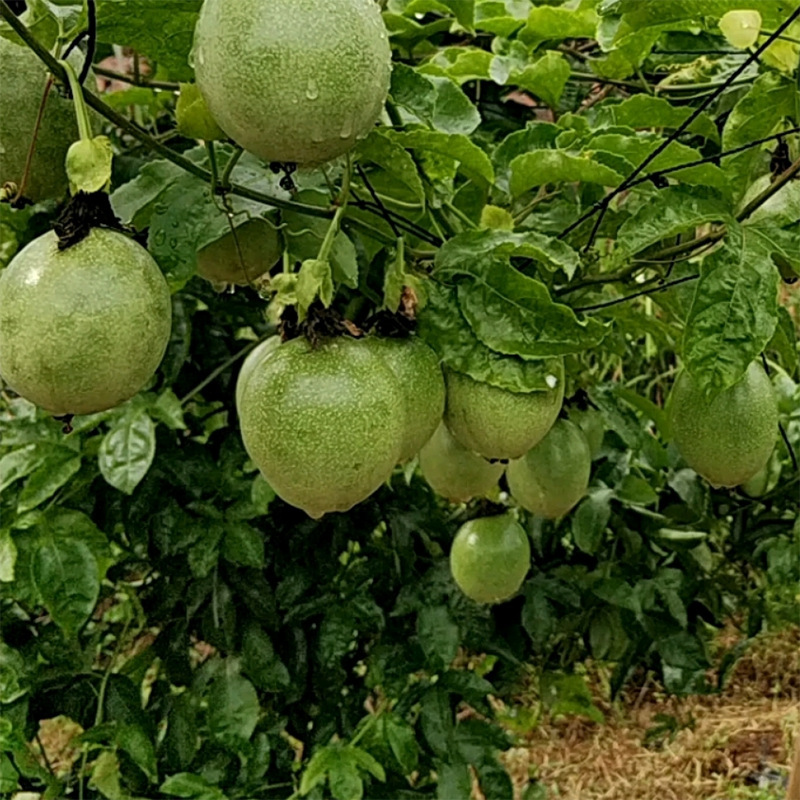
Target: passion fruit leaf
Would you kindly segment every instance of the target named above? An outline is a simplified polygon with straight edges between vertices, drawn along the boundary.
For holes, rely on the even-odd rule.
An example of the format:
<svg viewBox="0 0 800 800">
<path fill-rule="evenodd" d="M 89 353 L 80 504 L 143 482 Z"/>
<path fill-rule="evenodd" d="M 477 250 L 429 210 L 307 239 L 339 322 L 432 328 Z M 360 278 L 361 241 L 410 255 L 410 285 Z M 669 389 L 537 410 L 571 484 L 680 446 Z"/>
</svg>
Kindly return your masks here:
<svg viewBox="0 0 800 800">
<path fill-rule="evenodd" d="M 624 265 L 636 254 L 655 244 L 681 233 L 692 232 L 700 225 L 730 221 L 732 217 L 732 209 L 715 191 L 672 186 L 659 191 L 644 204 L 620 227 L 618 243 L 610 259 L 614 265 Z"/>
<path fill-rule="evenodd" d="M 98 598 L 100 586 L 97 560 L 86 543 L 73 539 L 48 538 L 35 549 L 31 563 L 32 577 L 38 591 L 53 620 L 67 637 L 74 637 L 92 613 Z"/>
<path fill-rule="evenodd" d="M 80 192 L 90 194 L 100 191 L 107 191 L 111 182 L 113 151 L 110 140 L 105 136 L 99 136 L 89 140 L 81 140 L 72 144 L 68 151 L 66 159 L 66 168 L 69 180 L 70 192 L 73 196 Z"/>
<path fill-rule="evenodd" d="M 401 146 L 387 137 L 386 132 L 376 128 L 358 147 L 357 154 L 361 157 L 379 166 L 395 179 L 411 190 L 417 200 L 424 208 L 425 200 L 425 191 L 417 168 L 411 155 Z"/>
<path fill-rule="evenodd" d="M 578 548 L 589 555 L 597 552 L 611 515 L 610 502 L 613 496 L 613 490 L 606 488 L 598 488 L 590 491 L 589 496 L 584 499 L 573 514 L 571 520 L 571 528 L 575 543 Z"/>
<path fill-rule="evenodd" d="M 678 129 L 694 113 L 691 108 L 672 105 L 667 99 L 644 94 L 637 94 L 618 103 L 605 104 L 599 109 L 598 121 L 601 126 L 624 126 L 636 129 L 645 129 L 657 128 Z M 720 135 L 716 126 L 707 113 L 702 113 L 687 127 L 690 132 L 696 133 L 713 142 L 719 142 Z"/>
<path fill-rule="evenodd" d="M 494 259 L 508 260 L 512 257 L 530 258 L 551 271 L 562 270 L 571 280 L 580 264 L 580 258 L 577 252 L 567 244 L 555 238 L 532 231 L 514 233 L 506 230 L 467 231 L 450 239 L 438 250 L 436 258 L 436 271 L 443 276 L 460 273 L 466 269 L 465 265 L 473 264 Z"/>
<path fill-rule="evenodd" d="M 763 351 L 775 331 L 778 315 L 777 299 L 779 276 L 772 261 L 770 242 L 755 229 L 729 224 L 727 237 L 718 249 L 705 259 L 684 334 L 683 353 L 689 370 L 698 382 L 702 392 L 710 398 L 734 385 L 745 373 L 750 363 Z"/>
<path fill-rule="evenodd" d="M 463 173 L 472 180 L 483 186 L 494 183 L 494 171 L 488 156 L 464 134 L 451 134 L 434 131 L 412 130 L 414 131 L 391 131 L 390 139 L 406 149 L 428 151 L 458 163 Z"/>
<path fill-rule="evenodd" d="M 406 6 L 403 13 L 407 16 L 422 14 L 433 11 L 450 16 L 454 16 L 460 25 L 467 30 L 472 30 L 475 16 L 475 0 L 412 0 Z"/>
<path fill-rule="evenodd" d="M 447 366 L 472 378 L 514 392 L 549 391 L 548 377 L 551 372 L 546 361 L 527 361 L 514 356 L 504 356 L 490 349 L 478 339 L 459 308 L 454 289 L 430 280 L 426 286 L 428 301 L 419 318 L 420 334 L 439 355 Z"/>
<path fill-rule="evenodd" d="M 621 171 L 627 176 L 657 149 L 664 145 L 664 137 L 650 133 L 640 133 L 633 135 L 601 132 L 589 139 L 584 150 L 584 154 Z M 670 179 L 681 182 L 706 187 L 712 186 L 727 194 L 730 190 L 729 180 L 723 170 L 712 164 L 704 164 L 670 173 Z M 673 141 L 647 165 L 647 172 L 652 173 L 701 160 L 703 155 L 695 148 Z M 624 169 L 620 159 L 624 159 L 627 164 Z"/>
<path fill-rule="evenodd" d="M 407 282 L 407 275 L 405 267 L 404 246 L 404 241 L 401 237 L 398 241 L 395 257 L 390 263 L 386 271 L 384 279 L 384 308 L 394 312 L 399 308 L 402 297 L 403 290 Z"/>
<path fill-rule="evenodd" d="M 192 83 L 180 83 L 180 94 L 176 106 L 176 115 L 178 131 L 187 138 L 211 141 L 226 139 L 226 135 L 213 118 L 203 97 L 197 85 Z"/>
<path fill-rule="evenodd" d="M 531 8 L 525 27 L 519 33 L 520 40 L 528 45 L 537 45 L 549 39 L 560 39 L 576 37 L 593 37 L 598 19 L 595 10 L 589 7 L 575 8 L 545 7 Z"/>
<path fill-rule="evenodd" d="M 741 9 L 729 11 L 723 15 L 719 22 L 719 28 L 731 46 L 741 49 L 746 49 L 753 46 L 758 39 L 762 24 L 761 14 L 756 10 Z"/>
<path fill-rule="evenodd" d="M 216 786 L 210 783 L 200 775 L 187 773 L 178 773 L 172 775 L 163 782 L 159 791 L 172 797 L 189 798 L 197 798 L 197 800 L 227 800 L 227 796 Z"/>
<path fill-rule="evenodd" d="M 299 272 L 295 289 L 298 305 L 298 310 L 301 320 L 305 318 L 309 308 L 318 297 L 325 307 L 329 307 L 333 299 L 334 289 L 331 266 L 327 259 L 312 259 L 304 262 Z"/>
<path fill-rule="evenodd" d="M 193 76 L 189 62 L 189 56 L 192 46 L 194 31 L 202 0 L 171 0 L 166 4 L 153 3 L 149 0 L 97 0 L 97 36 L 99 41 L 109 44 L 123 42 L 166 68 L 173 79 L 188 80 Z"/>
<path fill-rule="evenodd" d="M 510 192 L 516 197 L 534 188 L 551 183 L 572 182 L 596 183 L 605 186 L 615 187 L 622 183 L 624 176 L 617 171 L 595 160 L 588 154 L 572 154 L 560 151 L 542 149 L 520 155 L 513 159 L 510 166 Z"/>
<path fill-rule="evenodd" d="M 793 375 L 797 370 L 800 360 L 796 344 L 796 338 L 795 323 L 789 312 L 785 307 L 781 306 L 778 312 L 778 324 L 774 334 L 768 346 L 769 350 L 778 352 L 788 372 Z"/>
<path fill-rule="evenodd" d="M 101 443 L 98 460 L 99 467 L 102 475 L 109 484 L 126 494 L 131 494 L 148 472 L 155 456 L 156 447 L 155 436 L 155 425 L 145 410 L 137 407 L 137 403 L 131 403 L 121 418 L 114 424 Z"/>
<path fill-rule="evenodd" d="M 759 76 L 744 96 L 736 103 L 725 123 L 722 139 L 722 150 L 735 149 L 755 140 L 768 136 L 777 130 L 785 117 L 792 117 L 796 114 L 797 90 L 795 82 L 789 78 L 770 71 Z M 722 158 L 721 165 L 734 188 L 734 198 L 740 199 L 758 169 L 764 169 L 762 151 L 758 148 L 751 148 Z"/>
<path fill-rule="evenodd" d="M 552 108 L 557 107 L 570 76 L 571 70 L 569 63 L 563 54 L 549 49 L 543 56 L 532 63 L 528 64 L 521 70 L 512 72 L 506 83 L 515 85 L 541 99 L 544 103 Z"/>
<path fill-rule="evenodd" d="M 61 488 L 79 471 L 82 462 L 81 455 L 70 447 L 53 445 L 45 449 L 42 463 L 30 476 L 20 494 L 17 503 L 17 512 L 22 513 L 32 510 L 51 497 Z"/>
</svg>

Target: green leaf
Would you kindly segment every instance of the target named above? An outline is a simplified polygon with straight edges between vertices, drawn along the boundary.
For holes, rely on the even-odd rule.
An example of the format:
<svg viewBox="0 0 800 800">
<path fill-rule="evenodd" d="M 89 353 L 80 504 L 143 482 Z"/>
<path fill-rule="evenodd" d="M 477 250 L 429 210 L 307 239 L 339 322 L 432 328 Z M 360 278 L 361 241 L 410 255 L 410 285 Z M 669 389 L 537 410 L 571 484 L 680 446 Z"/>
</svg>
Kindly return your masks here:
<svg viewBox="0 0 800 800">
<path fill-rule="evenodd" d="M 594 38 L 597 21 L 597 14 L 592 7 L 574 8 L 542 6 L 530 10 L 527 23 L 519 33 L 520 40 L 530 45 L 537 45 L 546 40 L 559 40 L 569 38 Z"/>
<path fill-rule="evenodd" d="M 299 316 L 301 320 L 305 319 L 309 308 L 318 297 L 326 308 L 330 306 L 333 299 L 334 289 L 331 266 L 327 259 L 309 259 L 303 263 L 299 272 L 295 289 L 298 305 Z"/>
<path fill-rule="evenodd" d="M 437 800 L 452 800 L 456 798 L 469 798 L 472 793 L 472 781 L 467 765 L 462 763 L 439 762 L 436 766 L 437 778 Z"/>
<path fill-rule="evenodd" d="M 771 244 L 755 229 L 729 224 L 727 237 L 715 251 L 703 261 L 700 278 L 684 333 L 683 354 L 688 368 L 704 392 L 711 397 L 735 384 L 745 373 L 749 365 L 766 347 L 776 329 L 778 313 L 777 300 L 779 277 L 771 258 Z"/>
<path fill-rule="evenodd" d="M 599 724 L 603 723 L 605 719 L 601 711 L 594 705 L 591 691 L 582 676 L 576 674 L 570 675 L 554 672 L 543 672 L 540 681 L 540 693 L 543 702 L 553 715 L 564 714 L 585 716 Z"/>
<path fill-rule="evenodd" d="M 419 611 L 417 622 L 417 637 L 429 663 L 434 670 L 440 670 L 448 666 L 456 656 L 461 639 L 461 633 L 458 625 L 453 619 L 445 605 L 427 606 Z"/>
<path fill-rule="evenodd" d="M 254 568 L 262 568 L 265 562 L 264 539 L 260 531 L 244 523 L 231 523 L 226 525 L 224 537 L 222 541 L 222 556 L 231 563 Z"/>
<path fill-rule="evenodd" d="M 462 171 L 466 176 L 481 185 L 493 184 L 494 178 L 494 171 L 487 155 L 464 134 L 450 134 L 434 131 L 415 130 L 406 132 L 394 131 L 390 133 L 390 139 L 406 149 L 430 151 L 459 163 Z"/>
<path fill-rule="evenodd" d="M 447 242 L 438 253 L 434 274 L 437 278 L 456 282 L 458 302 L 463 315 L 479 339 L 495 352 L 527 359 L 539 359 L 582 351 L 602 340 L 605 332 L 601 323 L 593 319 L 581 323 L 568 306 L 553 302 L 545 285 L 515 269 L 505 254 L 518 248 L 524 252 L 528 245 L 540 257 L 547 254 L 548 239 L 544 236 L 529 245 L 524 235 L 480 231 L 461 235 Z M 481 252 L 481 246 L 491 254 Z"/>
<path fill-rule="evenodd" d="M 797 115 L 797 87 L 791 79 L 774 72 L 766 72 L 758 77 L 748 92 L 738 102 L 728 116 L 723 132 L 722 147 L 725 151 L 746 145 L 751 142 L 768 136 L 780 129 L 783 118 Z M 722 158 L 722 167 L 729 178 L 737 199 L 741 196 L 757 173 L 768 171 L 768 160 L 765 155 L 763 146 L 749 148 L 736 154 Z"/>
<path fill-rule="evenodd" d="M 167 778 L 162 784 L 160 788 L 161 793 L 171 796 L 185 798 L 197 798 L 197 800 L 226 800 L 224 793 L 217 787 L 209 783 L 206 779 L 199 775 L 187 773 L 178 773 Z"/>
<path fill-rule="evenodd" d="M 285 691 L 290 684 L 291 679 L 287 668 L 275 651 L 272 641 L 267 633 L 255 623 L 251 623 L 245 630 L 243 638 L 242 651 L 242 669 L 258 688 L 265 692 L 278 693 Z"/>
<path fill-rule="evenodd" d="M 420 15 L 430 12 L 437 12 L 454 16 L 460 25 L 470 31 L 474 25 L 475 0 L 412 0 L 405 8 L 404 13 L 409 16 L 414 15 Z"/>
<path fill-rule="evenodd" d="M 226 135 L 215 121 L 200 90 L 196 84 L 188 83 L 180 83 L 180 94 L 176 106 L 176 118 L 178 131 L 187 138 L 211 141 L 226 139 Z"/>
<path fill-rule="evenodd" d="M 122 790 L 119 762 L 115 753 L 109 750 L 105 750 L 99 755 L 94 764 L 89 784 L 93 788 L 99 791 L 101 795 L 109 800 L 125 800 L 129 795 Z"/>
<path fill-rule="evenodd" d="M 154 744 L 143 728 L 139 725 L 133 724 L 127 724 L 119 727 L 115 736 L 115 741 L 118 747 L 125 752 L 153 783 L 158 783 L 158 767 Z"/>
<path fill-rule="evenodd" d="M 186 173 L 181 168 L 167 160 L 156 160 L 144 164 L 136 177 L 116 189 L 111 196 L 111 206 L 124 225 L 131 225 L 140 231 L 149 227 L 156 203 L 161 194 L 176 180 Z"/>
<path fill-rule="evenodd" d="M 426 74 L 400 63 L 396 63 L 393 69 L 390 93 L 396 105 L 410 112 L 421 122 L 441 133 L 468 135 L 474 132 L 481 120 L 478 110 L 459 86 L 449 78 Z"/>
<path fill-rule="evenodd" d="M 604 325 L 592 317 L 581 323 L 569 306 L 553 302 L 544 284 L 523 274 L 507 263 L 494 261 L 483 266 L 482 272 L 471 275 L 474 281 L 459 282 L 457 289 L 459 307 L 478 338 L 495 352 L 533 360 L 581 352 L 598 344 L 605 337 Z"/>
<path fill-rule="evenodd" d="M 110 140 L 105 136 L 99 136 L 89 140 L 79 140 L 71 145 L 66 155 L 66 170 L 69 178 L 70 192 L 73 196 L 81 191 L 88 194 L 108 190 L 111 180 L 113 152 Z"/>
<path fill-rule="evenodd" d="M 389 712 L 384 715 L 386 739 L 393 754 L 405 775 L 411 774 L 417 768 L 419 761 L 419 747 L 414 729 L 410 724 L 394 712 Z"/>
<path fill-rule="evenodd" d="M 444 363 L 454 370 L 468 375 L 474 379 L 515 392 L 546 391 L 550 389 L 548 379 L 552 371 L 547 361 L 526 361 L 518 357 L 501 355 L 491 350 L 478 339 L 461 312 L 453 289 L 431 280 L 426 286 L 428 301 L 419 318 L 421 335 L 438 354 Z"/>
<path fill-rule="evenodd" d="M 241 747 L 243 742 L 247 742 L 254 732 L 260 713 L 258 697 L 251 682 L 239 675 L 232 662 L 228 661 L 224 674 L 213 682 L 208 698 L 207 719 L 209 730 L 214 739 L 235 751 Z"/>
<path fill-rule="evenodd" d="M 111 44 L 125 44 L 167 68 L 172 78 L 182 80 L 191 78 L 192 71 L 189 65 L 189 54 L 192 46 L 195 24 L 203 0 L 170 0 L 168 4 L 154 3 L 149 0 L 99 0 L 97 6 L 97 35 L 100 42 Z"/>
<path fill-rule="evenodd" d="M 322 784 L 325 780 L 328 773 L 334 766 L 338 759 L 340 748 L 334 745 L 316 748 L 302 776 L 299 791 L 301 796 L 305 796 L 311 792 L 314 788 Z"/>
<path fill-rule="evenodd" d="M 724 222 L 731 219 L 731 209 L 716 193 L 698 188 L 691 189 L 675 186 L 661 190 L 640 207 L 619 229 L 612 258 L 613 264 L 620 265 L 629 261 L 633 256 L 651 246 L 681 233 L 692 232 L 699 226 L 711 222 Z"/>
<path fill-rule="evenodd" d="M 149 407 L 149 411 L 154 418 L 168 426 L 172 430 L 186 430 L 186 425 L 183 414 L 183 408 L 179 399 L 172 389 L 167 389 L 159 395 L 157 399 Z"/>
<path fill-rule="evenodd" d="M 39 467 L 43 460 L 42 447 L 33 443 L 24 447 L 14 450 L 0 458 L 0 492 L 2 492 L 16 481 L 27 476 Z"/>
<path fill-rule="evenodd" d="M 553 108 L 557 107 L 570 76 L 571 69 L 567 60 L 562 53 L 550 50 L 541 57 L 528 65 L 522 70 L 512 72 L 507 83 L 513 84 L 539 98 L 547 105 Z"/>
<path fill-rule="evenodd" d="M 17 556 L 17 550 L 9 529 L 0 529 L 0 582 L 13 582 L 15 578 L 15 567 Z"/>
<path fill-rule="evenodd" d="M 68 638 L 74 637 L 92 613 L 99 594 L 98 564 L 93 553 L 85 543 L 74 539 L 60 539 L 53 537 L 39 545 L 34 553 L 31 565 L 32 577 L 45 605 L 53 620 Z"/>
<path fill-rule="evenodd" d="M 693 114 L 694 109 L 687 106 L 674 106 L 666 99 L 641 93 L 615 104 L 609 103 L 603 104 L 599 109 L 597 123 L 601 126 L 605 125 L 630 127 L 637 130 L 658 128 L 677 129 Z M 713 142 L 719 142 L 719 133 L 712 119 L 705 113 L 701 113 L 689 126 L 688 131 L 699 134 Z"/>
<path fill-rule="evenodd" d="M 81 455 L 71 448 L 53 445 L 43 449 L 43 459 L 41 464 L 30 476 L 20 494 L 17 504 L 17 513 L 23 513 L 37 507 L 52 496 L 61 488 L 79 471 L 81 464 Z"/>
<path fill-rule="evenodd" d="M 611 489 L 594 489 L 581 503 L 573 515 L 571 525 L 572 532 L 575 543 L 579 549 L 590 555 L 596 553 L 602 541 L 602 538 L 609 521 L 611 513 L 610 501 L 613 494 Z"/>
<path fill-rule="evenodd" d="M 524 129 L 510 134 L 504 138 L 494 151 L 492 158 L 497 174 L 496 185 L 505 192 L 509 192 L 510 168 L 514 159 L 533 150 L 550 148 L 554 147 L 557 138 L 564 130 L 558 126 L 552 123 L 538 121 L 531 123 Z"/>
<path fill-rule="evenodd" d="M 386 782 L 386 776 L 385 771 L 381 764 L 368 752 L 360 748 L 350 744 L 347 748 L 348 753 L 352 755 L 359 768 L 368 773 L 381 782 Z"/>
<path fill-rule="evenodd" d="M 793 180 L 787 183 L 758 207 L 743 221 L 744 225 L 758 225 L 770 229 L 787 227 L 796 224 L 800 218 L 800 181 Z M 772 174 L 766 174 L 753 183 L 741 201 L 742 208 L 772 185 Z"/>
<path fill-rule="evenodd" d="M 395 180 L 399 181 L 412 192 L 417 201 L 424 206 L 425 200 L 425 192 L 417 168 L 411 155 L 401 146 L 387 137 L 385 132 L 380 129 L 375 129 L 358 146 L 358 155 L 376 164 L 384 170 Z"/>
<path fill-rule="evenodd" d="M 719 22 L 719 27 L 728 42 L 734 47 L 741 49 L 746 49 L 752 47 L 758 39 L 762 23 L 761 14 L 755 10 L 732 10 L 723 15 Z"/>
<path fill-rule="evenodd" d="M 786 371 L 790 374 L 794 374 L 797 370 L 800 363 L 800 355 L 796 346 L 797 338 L 794 319 L 786 308 L 782 306 L 779 309 L 778 326 L 767 348 L 779 353 Z M 2 580 L 2 538 L 0 534 L 0 580 Z"/>
<path fill-rule="evenodd" d="M 328 776 L 331 795 L 336 800 L 360 800 L 363 796 L 363 781 L 354 762 L 350 760 L 340 759 L 332 765 Z"/>
<path fill-rule="evenodd" d="M 532 189 L 543 185 L 568 182 L 596 183 L 604 186 L 617 187 L 623 180 L 623 175 L 611 168 L 593 159 L 586 154 L 576 155 L 560 151 L 540 149 L 514 158 L 510 166 L 510 190 L 513 196 L 519 196 Z"/>
<path fill-rule="evenodd" d="M 104 478 L 110 485 L 127 494 L 131 494 L 148 472 L 155 456 L 156 445 L 155 436 L 155 425 L 146 411 L 131 404 L 120 420 L 114 424 L 101 443 L 98 460 L 100 470 Z"/>
<path fill-rule="evenodd" d="M 567 244 L 555 238 L 533 231 L 515 233 L 503 230 L 468 231 L 456 236 L 446 242 L 436 255 L 436 270 L 443 274 L 458 273 L 463 264 L 476 263 L 492 259 L 507 259 L 518 257 L 532 259 L 549 270 L 562 270 L 571 280 L 580 264 L 580 258 L 577 252 Z"/>
</svg>

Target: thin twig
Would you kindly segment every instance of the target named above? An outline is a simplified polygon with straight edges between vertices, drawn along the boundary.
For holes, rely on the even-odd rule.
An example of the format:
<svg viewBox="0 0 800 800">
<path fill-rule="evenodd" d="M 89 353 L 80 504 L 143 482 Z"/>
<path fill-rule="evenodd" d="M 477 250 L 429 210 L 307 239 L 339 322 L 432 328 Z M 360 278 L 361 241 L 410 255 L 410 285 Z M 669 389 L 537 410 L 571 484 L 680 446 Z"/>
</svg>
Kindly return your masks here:
<svg viewBox="0 0 800 800">
<path fill-rule="evenodd" d="M 138 87 L 156 89 L 175 92 L 179 91 L 180 87 L 179 83 L 142 79 L 102 67 L 95 66 L 93 71 L 97 74 L 110 79 L 133 85 Z"/>
<path fill-rule="evenodd" d="M 584 313 L 590 312 L 624 303 L 640 297 L 654 294 L 685 283 L 699 279 L 699 275 L 691 275 L 678 279 L 660 284 L 660 285 L 647 289 L 606 302 L 590 306 L 574 308 L 573 311 Z"/>
<path fill-rule="evenodd" d="M 394 221 L 369 180 L 361 164 L 357 164 L 356 167 L 359 175 L 376 204 L 378 205 L 385 220 L 393 232 L 395 237 L 399 239 L 402 235 Z"/>
</svg>

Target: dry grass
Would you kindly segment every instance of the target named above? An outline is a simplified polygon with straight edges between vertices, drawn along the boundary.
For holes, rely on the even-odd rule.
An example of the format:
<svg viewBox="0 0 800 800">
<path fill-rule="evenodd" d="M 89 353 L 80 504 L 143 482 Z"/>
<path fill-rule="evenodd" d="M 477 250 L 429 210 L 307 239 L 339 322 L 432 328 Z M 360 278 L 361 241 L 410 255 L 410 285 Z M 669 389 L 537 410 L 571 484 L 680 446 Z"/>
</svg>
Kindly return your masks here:
<svg viewBox="0 0 800 800">
<path fill-rule="evenodd" d="M 648 687 L 613 707 L 605 706 L 609 723 L 602 726 L 576 719 L 549 720 L 531 733 L 526 748 L 518 748 L 509 754 L 509 769 L 522 786 L 529 772 L 550 788 L 550 797 L 562 800 L 711 800 L 782 797 L 779 780 L 789 761 L 793 738 L 800 732 L 800 627 L 763 637 L 739 663 L 725 691 L 716 697 L 670 698 Z M 664 719 L 661 714 L 680 722 L 673 736 L 666 735 L 649 747 L 644 744 L 648 733 Z M 772 791 L 755 792 L 759 776 L 776 779 Z"/>
</svg>

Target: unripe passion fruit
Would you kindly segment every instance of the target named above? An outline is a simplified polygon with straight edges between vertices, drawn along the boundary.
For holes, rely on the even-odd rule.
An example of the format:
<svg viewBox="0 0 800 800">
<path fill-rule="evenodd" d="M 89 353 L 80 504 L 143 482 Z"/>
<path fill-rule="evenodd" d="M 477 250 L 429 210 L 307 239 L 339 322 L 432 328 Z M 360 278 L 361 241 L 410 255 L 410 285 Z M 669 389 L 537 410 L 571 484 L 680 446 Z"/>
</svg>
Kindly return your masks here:
<svg viewBox="0 0 800 800">
<path fill-rule="evenodd" d="M 38 58 L 29 48 L 0 37 L 0 175 L 0 183 L 11 182 L 21 185 L 47 78 L 47 72 Z M 68 148 L 78 137 L 77 125 L 72 101 L 60 97 L 56 88 L 52 87 L 49 93 L 36 141 L 36 145 L 24 195 L 35 202 L 58 198 L 65 194 L 68 186 L 65 163 Z M 76 66 L 79 71 L 81 62 L 78 58 Z"/>
<path fill-rule="evenodd" d="M 511 494 L 520 505 L 531 512 L 548 519 L 558 519 L 570 511 L 586 493 L 591 471 L 591 451 L 586 437 L 581 429 L 574 423 L 560 418 L 540 442 L 520 459 L 511 462 L 507 469 L 507 478 Z"/>
<path fill-rule="evenodd" d="M 505 468 L 502 463 L 491 463 L 480 456 L 466 449 L 453 438 L 446 426 L 442 423 L 431 438 L 420 451 L 419 456 L 420 468 L 423 476 L 432 488 L 440 495 L 453 502 L 466 502 L 474 497 L 484 495 L 496 486 Z"/>
<path fill-rule="evenodd" d="M 674 443 L 687 463 L 715 487 L 733 487 L 749 480 L 765 466 L 775 445 L 778 423 L 777 401 L 769 378 L 759 363 L 752 362 L 742 379 L 737 383 L 708 401 L 689 372 L 685 370 L 677 378 L 669 400 L 669 415 Z"/>
<path fill-rule="evenodd" d="M 562 407 L 564 391 L 564 364 L 560 359 L 551 361 L 554 388 L 543 392 L 516 393 L 477 381 L 466 375 L 451 371 L 446 371 L 447 398 L 444 420 L 454 437 L 465 447 L 489 459 L 506 459 L 519 458 L 541 440 L 556 420 Z"/>
<path fill-rule="evenodd" d="M 240 406 L 244 388 L 251 374 L 258 364 L 276 350 L 281 343 L 280 337 L 276 335 L 268 338 L 255 347 L 249 354 L 243 363 L 237 379 L 235 394 L 236 405 L 238 412 Z"/>
<path fill-rule="evenodd" d="M 0 373 L 13 390 L 55 415 L 95 413 L 114 407 L 138 393 L 154 375 L 166 350 L 171 328 L 171 304 L 169 290 L 161 271 L 145 249 L 119 232 L 96 228 L 82 241 L 60 252 L 55 232 L 46 233 L 26 246 L 0 275 Z"/>
<path fill-rule="evenodd" d="M 218 125 L 241 146 L 267 161 L 318 165 L 346 152 L 370 131 L 380 113 L 388 92 L 391 54 L 387 34 L 377 2 L 366 0 L 205 0 L 195 31 L 194 62 L 198 85 Z"/>
<path fill-rule="evenodd" d="M 464 594 L 479 603 L 499 603 L 509 599 L 519 590 L 529 569 L 530 563 L 530 544 L 525 531 L 510 514 L 470 520 L 460 528 L 454 540 L 450 555 L 451 570 L 455 581 Z"/>
<path fill-rule="evenodd" d="M 313 347 L 302 337 L 282 344 L 254 365 L 243 386 L 239 403 L 240 425 L 246 449 L 278 496 L 316 518 L 333 511 L 346 511 L 373 493 L 390 475 L 399 457 L 404 435 L 405 415 L 402 392 L 394 375 L 381 357 L 357 340 L 341 337 Z"/>
<path fill-rule="evenodd" d="M 197 271 L 200 276 L 214 283 L 221 283 L 244 286 L 252 283 L 273 267 L 281 257 L 282 247 L 279 232 L 265 220 L 252 219 L 231 232 L 197 252 Z"/>
<path fill-rule="evenodd" d="M 418 337 L 398 338 L 387 338 L 372 336 L 364 342 L 383 358 L 397 378 L 404 396 L 406 413 L 405 436 L 400 461 L 409 461 L 431 437 L 441 420 L 445 403 L 445 391 L 444 380 L 437 355 Z"/>
</svg>

